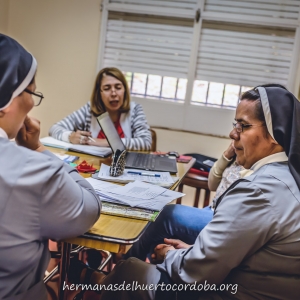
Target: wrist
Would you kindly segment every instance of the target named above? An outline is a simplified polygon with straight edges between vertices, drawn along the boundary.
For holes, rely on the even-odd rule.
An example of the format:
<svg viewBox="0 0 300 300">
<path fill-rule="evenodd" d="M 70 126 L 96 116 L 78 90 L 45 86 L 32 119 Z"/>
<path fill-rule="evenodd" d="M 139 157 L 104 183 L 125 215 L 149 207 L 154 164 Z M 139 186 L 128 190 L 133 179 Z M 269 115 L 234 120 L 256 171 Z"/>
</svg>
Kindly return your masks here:
<svg viewBox="0 0 300 300">
<path fill-rule="evenodd" d="M 171 250 L 173 249 L 169 249 L 165 252 L 164 257 L 164 261 L 166 259 L 167 255 L 167 253 Z"/>
<path fill-rule="evenodd" d="M 67 137 L 68 138 L 68 142 L 71 143 L 72 143 L 72 139 L 74 132 L 70 132 Z"/>
<path fill-rule="evenodd" d="M 47 150 L 43 144 L 39 142 L 36 149 L 34 150 L 38 152 L 42 152 L 46 150 Z"/>
</svg>

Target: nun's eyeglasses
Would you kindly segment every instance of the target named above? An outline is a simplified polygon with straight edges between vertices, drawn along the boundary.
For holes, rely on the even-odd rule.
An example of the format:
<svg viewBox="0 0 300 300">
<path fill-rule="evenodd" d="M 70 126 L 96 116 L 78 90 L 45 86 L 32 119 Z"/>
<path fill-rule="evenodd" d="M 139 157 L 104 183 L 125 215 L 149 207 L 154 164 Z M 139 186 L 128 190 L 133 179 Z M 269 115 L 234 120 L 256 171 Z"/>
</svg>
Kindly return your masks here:
<svg viewBox="0 0 300 300">
<path fill-rule="evenodd" d="M 244 124 L 237 122 L 236 123 L 232 123 L 234 129 L 239 133 L 243 132 L 245 128 L 248 128 L 254 126 L 265 126 L 265 124 Z"/>
<path fill-rule="evenodd" d="M 32 97 L 34 101 L 34 106 L 39 106 L 41 102 L 44 97 L 42 93 L 40 92 L 33 92 L 27 89 L 24 90 L 24 91 L 32 95 Z"/>
</svg>

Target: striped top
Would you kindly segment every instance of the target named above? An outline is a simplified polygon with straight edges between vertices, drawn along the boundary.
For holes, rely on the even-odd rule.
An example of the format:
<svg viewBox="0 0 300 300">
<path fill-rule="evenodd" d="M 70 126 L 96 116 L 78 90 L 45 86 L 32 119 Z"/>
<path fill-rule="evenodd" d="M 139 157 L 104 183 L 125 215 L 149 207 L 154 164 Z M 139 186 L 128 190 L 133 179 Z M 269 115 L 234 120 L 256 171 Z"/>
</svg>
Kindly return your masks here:
<svg viewBox="0 0 300 300">
<path fill-rule="evenodd" d="M 151 133 L 142 106 L 134 102 L 130 102 L 130 112 L 122 113 L 120 117 L 120 124 L 123 130 L 125 136 L 122 140 L 127 150 L 150 150 L 152 141 Z M 101 129 L 96 119 L 92 114 L 91 110 L 90 101 L 83 106 L 52 126 L 49 131 L 49 135 L 59 140 L 69 142 L 69 135 L 74 131 L 79 130 L 91 132 L 93 138 L 97 138 L 98 135 Z"/>
</svg>

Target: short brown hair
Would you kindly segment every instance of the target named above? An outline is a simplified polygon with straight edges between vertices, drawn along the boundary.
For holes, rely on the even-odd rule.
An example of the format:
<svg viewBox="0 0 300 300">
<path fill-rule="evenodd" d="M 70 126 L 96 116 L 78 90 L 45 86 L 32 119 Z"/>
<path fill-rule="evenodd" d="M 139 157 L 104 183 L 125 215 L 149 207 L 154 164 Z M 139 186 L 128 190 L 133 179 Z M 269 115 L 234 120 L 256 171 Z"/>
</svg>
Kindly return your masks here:
<svg viewBox="0 0 300 300">
<path fill-rule="evenodd" d="M 130 107 L 130 93 L 127 82 L 124 75 L 123 74 L 119 69 L 112 67 L 108 68 L 105 68 L 99 71 L 99 72 L 96 78 L 91 98 L 91 109 L 92 113 L 96 116 L 98 116 L 106 112 L 106 109 L 101 97 L 100 88 L 101 90 L 101 83 L 104 76 L 111 76 L 117 79 L 122 82 L 123 85 L 125 90 L 124 95 L 124 99 L 123 104 L 120 109 L 120 112 L 125 112 L 129 111 Z"/>
</svg>

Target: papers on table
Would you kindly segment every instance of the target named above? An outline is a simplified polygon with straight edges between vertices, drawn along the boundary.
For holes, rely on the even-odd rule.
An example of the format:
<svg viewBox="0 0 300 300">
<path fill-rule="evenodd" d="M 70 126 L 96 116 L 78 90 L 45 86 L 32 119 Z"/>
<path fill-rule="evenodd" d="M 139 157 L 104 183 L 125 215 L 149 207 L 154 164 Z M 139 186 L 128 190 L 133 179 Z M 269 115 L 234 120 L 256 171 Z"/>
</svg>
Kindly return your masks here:
<svg viewBox="0 0 300 300">
<path fill-rule="evenodd" d="M 109 171 L 110 167 L 104 164 L 101 164 L 101 167 L 99 172 L 97 176 L 99 178 L 98 179 L 115 182 L 126 183 L 136 181 L 136 180 L 146 182 L 165 187 L 169 187 L 173 185 L 178 179 L 177 177 L 172 177 L 169 172 L 165 172 L 149 171 L 134 169 L 125 169 L 123 174 L 121 176 L 115 177 L 109 175 Z M 153 176 L 153 174 L 157 175 L 158 176 Z M 145 175 L 149 173 L 149 176 Z M 143 174 L 144 175 L 139 175 L 139 174 Z"/>
<path fill-rule="evenodd" d="M 80 158 L 77 156 L 67 155 L 63 155 L 55 153 L 53 154 L 55 155 L 60 159 L 63 161 L 65 161 L 67 163 L 72 163 L 78 159 Z"/>
<path fill-rule="evenodd" d="M 76 152 L 89 154 L 95 156 L 104 157 L 108 155 L 112 152 L 110 148 L 108 147 L 102 147 L 86 145 L 76 145 L 58 140 L 51 137 L 45 137 L 41 139 L 40 138 L 41 143 L 46 146 L 54 147 Z"/>
<path fill-rule="evenodd" d="M 132 218 L 137 219 L 145 220 L 149 221 L 154 222 L 157 217 L 160 213 L 157 211 L 149 210 L 141 208 L 137 208 L 137 207 L 134 208 L 122 205 L 112 203 L 102 202 L 102 208 L 101 212 L 105 214 Z"/>
<path fill-rule="evenodd" d="M 124 186 L 120 186 L 111 183 L 98 180 L 91 178 L 85 179 L 89 182 L 100 196 L 101 200 L 109 202 L 128 205 L 132 207 L 139 207 L 156 211 L 160 211 L 165 205 L 178 198 L 184 196 L 184 194 L 166 189 L 164 188 L 143 182 L 137 181 L 129 183 Z"/>
</svg>

